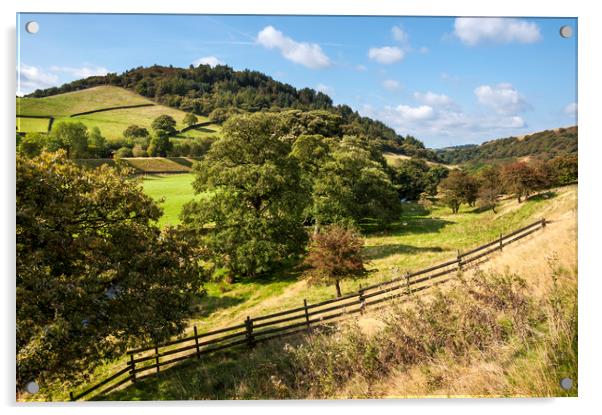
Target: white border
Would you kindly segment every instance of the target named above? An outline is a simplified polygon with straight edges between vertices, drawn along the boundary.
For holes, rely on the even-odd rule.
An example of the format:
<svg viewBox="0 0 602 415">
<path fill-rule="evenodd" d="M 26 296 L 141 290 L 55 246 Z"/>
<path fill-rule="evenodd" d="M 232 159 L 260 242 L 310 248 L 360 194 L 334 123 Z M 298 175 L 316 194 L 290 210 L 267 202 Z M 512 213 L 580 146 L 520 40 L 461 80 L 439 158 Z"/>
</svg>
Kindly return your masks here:
<svg viewBox="0 0 602 415">
<path fill-rule="evenodd" d="M 598 77 L 602 72 L 600 61 L 600 44 L 602 23 L 592 1 L 556 1 L 528 2 L 524 0 L 506 0 L 493 2 L 462 0 L 389 1 L 385 0 L 265 0 L 261 1 L 223 0 L 210 2 L 185 0 L 149 1 L 106 0 L 91 2 L 24 0 L 9 5 L 6 0 L 0 3 L 3 38 L 2 80 L 0 104 L 4 137 L 0 142 L 2 158 L 2 239 L 3 288 L 2 315 L 2 369 L 1 383 L 2 401 L 8 412 L 31 413 L 35 412 L 54 413 L 126 413 L 135 410 L 145 414 L 188 413 L 250 413 L 295 415 L 310 412 L 345 411 L 346 415 L 374 410 L 385 413 L 418 412 L 422 413 L 503 414 L 510 412 L 589 413 L 601 407 L 600 351 L 602 344 L 600 330 L 602 275 L 595 263 L 601 256 L 598 235 L 602 235 L 600 193 L 601 132 L 602 120 L 594 114 L 600 112 L 599 95 L 602 91 Z M 580 331 L 579 350 L 579 399 L 495 399 L 340 401 L 235 402 L 205 402 L 183 403 L 167 402 L 91 404 L 67 405 L 63 404 L 21 405 L 14 404 L 14 194 L 14 130 L 15 53 L 15 15 L 16 11 L 27 12 L 183 13 L 248 14 L 299 14 L 501 16 L 567 16 L 579 18 L 579 157 L 580 161 L 579 226 L 579 327 Z"/>
</svg>

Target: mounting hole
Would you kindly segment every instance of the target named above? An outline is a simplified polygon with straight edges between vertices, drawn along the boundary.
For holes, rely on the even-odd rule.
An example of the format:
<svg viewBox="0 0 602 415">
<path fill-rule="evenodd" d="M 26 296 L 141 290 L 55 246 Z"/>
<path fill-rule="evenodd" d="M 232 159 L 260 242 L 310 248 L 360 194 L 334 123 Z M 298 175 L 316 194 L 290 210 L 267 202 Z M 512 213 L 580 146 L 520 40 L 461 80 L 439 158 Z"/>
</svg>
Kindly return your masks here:
<svg viewBox="0 0 602 415">
<path fill-rule="evenodd" d="M 25 24 L 25 30 L 30 34 L 36 34 L 39 30 L 39 24 L 35 21 L 30 21 Z"/>
<path fill-rule="evenodd" d="M 562 378 L 560 382 L 560 386 L 565 390 L 570 390 L 573 386 L 573 380 L 570 378 Z"/>
<path fill-rule="evenodd" d="M 561 37 L 565 38 L 569 38 L 572 36 L 573 32 L 573 31 L 572 27 L 568 25 L 565 25 L 561 27 L 559 32 L 560 32 Z"/>
<path fill-rule="evenodd" d="M 34 381 L 28 382 L 25 388 L 28 393 L 33 394 L 39 392 L 39 385 Z"/>
</svg>

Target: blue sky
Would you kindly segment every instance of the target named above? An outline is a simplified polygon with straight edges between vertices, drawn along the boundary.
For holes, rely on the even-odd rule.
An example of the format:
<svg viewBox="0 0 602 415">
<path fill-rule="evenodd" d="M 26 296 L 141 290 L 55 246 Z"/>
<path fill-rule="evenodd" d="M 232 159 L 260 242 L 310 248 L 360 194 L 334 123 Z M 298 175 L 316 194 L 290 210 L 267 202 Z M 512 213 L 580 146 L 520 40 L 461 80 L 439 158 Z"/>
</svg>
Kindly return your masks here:
<svg viewBox="0 0 602 415">
<path fill-rule="evenodd" d="M 309 87 L 326 92 L 336 104 L 346 104 L 363 114 L 383 121 L 401 134 L 413 134 L 431 148 L 470 143 L 575 124 L 577 112 L 576 85 L 577 20 L 568 18 L 480 18 L 284 16 L 118 15 L 54 14 L 21 14 L 18 18 L 18 93 L 26 93 L 90 75 L 124 71 L 133 67 L 156 64 L 186 67 L 192 63 L 226 64 L 234 68 L 258 70 L 298 88 Z M 35 36 L 24 32 L 24 24 L 32 19 L 38 22 L 41 29 Z M 570 38 L 560 37 L 559 27 L 570 24 L 575 35 Z"/>
</svg>

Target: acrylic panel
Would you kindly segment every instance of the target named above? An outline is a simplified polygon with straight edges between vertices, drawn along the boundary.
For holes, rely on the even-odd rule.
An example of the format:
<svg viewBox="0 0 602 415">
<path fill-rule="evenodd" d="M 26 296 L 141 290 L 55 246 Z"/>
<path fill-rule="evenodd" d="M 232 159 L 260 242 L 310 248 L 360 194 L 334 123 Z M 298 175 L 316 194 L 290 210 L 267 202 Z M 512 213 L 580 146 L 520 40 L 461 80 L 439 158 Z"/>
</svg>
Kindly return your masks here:
<svg viewBox="0 0 602 415">
<path fill-rule="evenodd" d="M 17 14 L 16 182 L 16 398 L 21 401 L 68 401 L 321 399 L 437 397 L 542 397 L 577 396 L 577 18 L 495 17 L 92 14 Z"/>
</svg>

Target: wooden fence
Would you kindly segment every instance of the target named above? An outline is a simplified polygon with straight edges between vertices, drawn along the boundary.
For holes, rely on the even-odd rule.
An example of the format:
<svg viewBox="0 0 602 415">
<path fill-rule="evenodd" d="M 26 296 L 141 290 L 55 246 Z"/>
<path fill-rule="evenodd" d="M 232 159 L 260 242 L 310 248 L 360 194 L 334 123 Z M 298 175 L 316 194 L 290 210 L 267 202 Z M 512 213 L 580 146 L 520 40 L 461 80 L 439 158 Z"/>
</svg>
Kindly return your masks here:
<svg viewBox="0 0 602 415">
<path fill-rule="evenodd" d="M 248 316 L 243 323 L 199 334 L 195 325 L 193 335 L 167 342 L 160 345 L 129 350 L 127 354 L 129 360 L 125 367 L 100 382 L 77 394 L 70 392 L 70 400 L 79 400 L 98 390 L 95 396 L 103 395 L 128 382 L 135 383 L 181 361 L 189 359 L 199 359 L 203 356 L 222 350 L 244 345 L 250 347 L 268 340 L 310 330 L 314 327 L 342 319 L 364 311 L 368 308 L 372 310 L 385 306 L 388 301 L 433 287 L 449 280 L 453 274 L 470 266 L 476 266 L 488 255 L 496 251 L 500 251 L 507 245 L 523 238 L 546 226 L 545 218 L 505 235 L 500 234 L 499 238 L 466 252 L 459 252 L 456 258 L 431 267 L 399 276 L 384 282 L 360 288 L 360 290 L 343 296 L 312 304 L 303 299 L 303 306 L 253 318 Z"/>
</svg>

